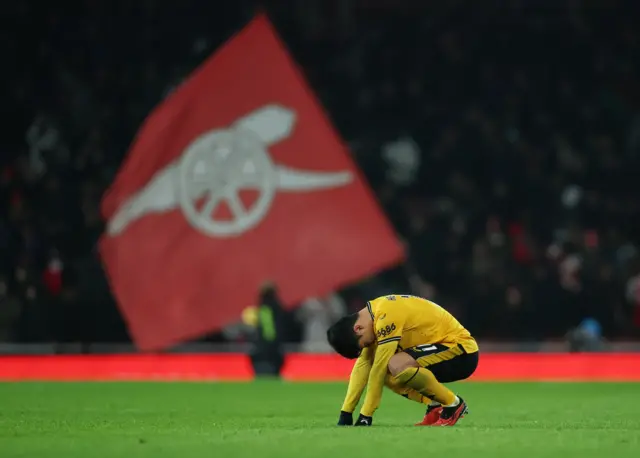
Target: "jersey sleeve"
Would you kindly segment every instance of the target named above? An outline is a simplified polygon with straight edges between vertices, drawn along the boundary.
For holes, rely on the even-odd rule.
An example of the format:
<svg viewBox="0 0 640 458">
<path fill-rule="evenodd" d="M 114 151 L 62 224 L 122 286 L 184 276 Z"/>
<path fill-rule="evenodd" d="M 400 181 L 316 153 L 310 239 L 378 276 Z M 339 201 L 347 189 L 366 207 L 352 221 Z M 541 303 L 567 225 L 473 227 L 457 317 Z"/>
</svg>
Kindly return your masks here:
<svg viewBox="0 0 640 458">
<path fill-rule="evenodd" d="M 376 320 L 374 329 L 377 341 L 377 347 L 374 360 L 369 374 L 367 394 L 361 411 L 362 415 L 368 416 L 372 416 L 379 406 L 384 386 L 384 381 L 387 374 L 389 361 L 395 354 L 402 336 L 402 332 L 405 321 L 405 316 L 402 310 L 393 309 L 392 307 L 381 307 L 378 312 L 378 316 Z"/>
<path fill-rule="evenodd" d="M 356 361 L 353 367 L 350 377 L 346 396 L 341 411 L 352 413 L 355 409 L 367 384 L 367 382 L 373 361 L 374 350 L 372 348 L 366 347 Z"/>
</svg>

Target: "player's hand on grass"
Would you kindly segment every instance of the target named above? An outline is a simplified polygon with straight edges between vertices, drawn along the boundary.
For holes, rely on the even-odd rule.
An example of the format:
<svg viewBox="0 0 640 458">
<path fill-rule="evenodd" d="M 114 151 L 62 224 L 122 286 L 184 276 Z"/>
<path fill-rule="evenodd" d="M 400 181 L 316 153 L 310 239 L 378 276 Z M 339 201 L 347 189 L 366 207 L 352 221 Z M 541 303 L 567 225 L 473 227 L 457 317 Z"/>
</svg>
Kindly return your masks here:
<svg viewBox="0 0 640 458">
<path fill-rule="evenodd" d="M 358 419 L 354 426 L 371 426 L 372 424 L 372 417 L 368 416 L 363 416 L 365 415 L 360 414 Z"/>
<path fill-rule="evenodd" d="M 353 425 L 353 420 L 352 413 L 343 411 L 341 411 L 338 423 L 339 426 L 349 426 Z"/>
</svg>

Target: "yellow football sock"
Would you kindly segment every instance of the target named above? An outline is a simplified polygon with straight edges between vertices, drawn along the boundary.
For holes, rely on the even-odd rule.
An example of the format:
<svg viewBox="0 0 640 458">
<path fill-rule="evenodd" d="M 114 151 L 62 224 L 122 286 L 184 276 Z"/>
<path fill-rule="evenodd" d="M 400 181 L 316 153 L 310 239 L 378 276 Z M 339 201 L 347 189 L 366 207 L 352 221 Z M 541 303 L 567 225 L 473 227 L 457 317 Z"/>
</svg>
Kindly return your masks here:
<svg viewBox="0 0 640 458">
<path fill-rule="evenodd" d="M 456 400 L 455 394 L 439 382 L 431 371 L 425 368 L 419 367 L 420 368 L 411 367 L 406 369 L 397 375 L 396 379 L 400 384 L 413 389 L 421 394 L 434 400 L 446 406 L 454 404 Z"/>
<path fill-rule="evenodd" d="M 396 381 L 394 377 L 388 375 L 385 379 L 385 385 L 390 389 L 396 393 L 412 401 L 427 405 L 431 404 L 431 399 L 425 396 L 411 388 L 404 386 L 397 381 Z"/>
<path fill-rule="evenodd" d="M 431 399 L 412 389 L 407 388 L 407 393 L 403 394 L 402 395 L 413 401 L 423 404 L 428 405 L 432 402 Z"/>
</svg>

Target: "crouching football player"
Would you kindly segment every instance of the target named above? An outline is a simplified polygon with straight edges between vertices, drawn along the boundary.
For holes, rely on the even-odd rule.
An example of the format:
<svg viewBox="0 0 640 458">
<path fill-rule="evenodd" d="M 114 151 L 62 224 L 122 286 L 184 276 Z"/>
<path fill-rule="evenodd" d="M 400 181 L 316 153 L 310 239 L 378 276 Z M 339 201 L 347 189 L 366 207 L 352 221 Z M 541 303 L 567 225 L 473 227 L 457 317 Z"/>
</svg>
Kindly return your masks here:
<svg viewBox="0 0 640 458">
<path fill-rule="evenodd" d="M 352 425 L 354 411 L 366 386 L 368 390 L 356 426 L 367 426 L 372 424 L 372 417 L 379 405 L 384 386 L 409 399 L 428 406 L 423 420 L 418 425 L 452 426 L 469 411 L 466 402 L 442 384 L 466 379 L 476 370 L 478 363 L 478 346 L 474 338 L 451 314 L 435 303 L 419 297 L 404 295 L 381 296 L 367 303 L 366 307 L 354 314 L 343 317 L 327 330 L 328 341 L 337 353 L 349 359 L 357 359 L 351 374 L 347 393 L 340 414 L 338 425 Z"/>
</svg>

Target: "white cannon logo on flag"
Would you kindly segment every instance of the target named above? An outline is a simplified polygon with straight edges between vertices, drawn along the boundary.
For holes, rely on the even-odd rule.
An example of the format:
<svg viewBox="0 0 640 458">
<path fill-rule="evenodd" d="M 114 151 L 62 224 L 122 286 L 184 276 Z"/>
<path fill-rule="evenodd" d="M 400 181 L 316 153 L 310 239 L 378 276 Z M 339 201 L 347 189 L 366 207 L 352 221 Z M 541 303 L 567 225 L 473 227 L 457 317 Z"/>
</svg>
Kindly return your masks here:
<svg viewBox="0 0 640 458">
<path fill-rule="evenodd" d="M 209 236 L 216 237 L 237 236 L 257 225 L 267 215 L 277 190 L 297 192 L 318 190 L 346 185 L 354 178 L 348 170 L 330 173 L 296 170 L 273 163 L 268 151 L 268 147 L 291 136 L 296 117 L 294 111 L 277 105 L 268 105 L 253 112 L 235 122 L 230 128 L 209 131 L 195 139 L 185 150 L 180 158 L 160 172 L 140 191 L 128 199 L 108 222 L 107 231 L 112 236 L 122 233 L 131 223 L 147 214 L 165 212 L 180 207 L 188 223 L 196 229 Z M 247 208 L 240 198 L 241 189 L 250 189 L 259 192 L 255 203 Z M 214 209 L 223 202 L 227 204 L 233 217 L 229 220 L 215 220 Z M 195 203 L 203 197 L 205 203 L 199 208 Z"/>
</svg>

